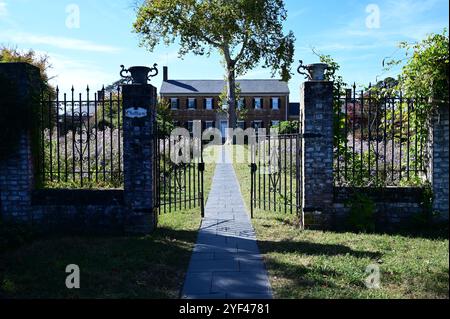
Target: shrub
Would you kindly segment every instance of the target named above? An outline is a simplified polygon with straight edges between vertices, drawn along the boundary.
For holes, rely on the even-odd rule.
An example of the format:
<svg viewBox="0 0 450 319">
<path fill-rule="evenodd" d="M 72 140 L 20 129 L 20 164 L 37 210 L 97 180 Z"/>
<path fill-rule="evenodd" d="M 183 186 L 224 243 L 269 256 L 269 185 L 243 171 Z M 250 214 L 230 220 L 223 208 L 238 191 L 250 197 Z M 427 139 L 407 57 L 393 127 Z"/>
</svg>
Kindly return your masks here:
<svg viewBox="0 0 450 319">
<path fill-rule="evenodd" d="M 274 128 L 277 128 L 279 134 L 295 134 L 299 133 L 299 121 L 282 121 L 284 122 L 280 122 L 277 126 L 272 127 Z"/>
</svg>

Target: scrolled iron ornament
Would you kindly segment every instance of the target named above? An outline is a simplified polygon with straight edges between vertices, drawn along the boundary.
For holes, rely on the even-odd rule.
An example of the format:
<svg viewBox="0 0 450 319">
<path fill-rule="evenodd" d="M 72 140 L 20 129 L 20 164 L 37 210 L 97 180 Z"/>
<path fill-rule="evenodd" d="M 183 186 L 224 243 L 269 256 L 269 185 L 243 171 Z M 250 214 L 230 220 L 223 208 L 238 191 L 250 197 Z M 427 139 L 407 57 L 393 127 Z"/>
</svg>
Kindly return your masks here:
<svg viewBox="0 0 450 319">
<path fill-rule="evenodd" d="M 308 67 L 303 64 L 303 60 L 301 60 L 299 61 L 300 65 L 297 70 L 297 71 L 300 75 L 304 75 L 308 80 L 311 80 L 311 75 L 308 73 L 300 71 L 302 70 L 302 69 L 306 71 L 310 71 L 308 69 Z"/>
<path fill-rule="evenodd" d="M 157 64 L 155 63 L 152 68 L 147 67 L 143 66 L 135 66 L 128 68 L 130 69 L 125 69 L 125 65 L 121 65 L 121 67 L 120 76 L 133 84 L 147 84 L 148 81 L 151 81 L 151 78 L 156 76 L 160 73 L 159 72 L 157 68 Z M 128 73 L 131 75 L 126 75 Z"/>
<path fill-rule="evenodd" d="M 150 81 L 152 77 L 156 77 L 159 73 L 159 71 L 157 67 L 158 67 L 158 64 L 155 63 L 151 69 L 150 67 L 150 71 L 148 76 L 148 80 Z M 151 72 L 155 72 L 152 74 L 150 72 Z"/>
</svg>

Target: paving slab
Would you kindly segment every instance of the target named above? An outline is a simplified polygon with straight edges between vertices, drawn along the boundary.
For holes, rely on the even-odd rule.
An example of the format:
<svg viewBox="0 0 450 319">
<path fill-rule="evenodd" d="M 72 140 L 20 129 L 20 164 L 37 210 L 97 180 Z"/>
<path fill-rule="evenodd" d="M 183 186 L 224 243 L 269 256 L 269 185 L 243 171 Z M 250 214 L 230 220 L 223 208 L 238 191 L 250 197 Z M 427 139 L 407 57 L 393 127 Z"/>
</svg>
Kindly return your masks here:
<svg viewBox="0 0 450 319">
<path fill-rule="evenodd" d="M 197 242 L 192 255 L 182 292 L 182 298 L 187 299 L 269 299 L 273 296 L 263 258 L 257 244 L 256 235 L 245 207 L 236 176 L 227 151 L 223 148 L 223 152 L 218 155 L 225 162 L 217 164 L 211 190 L 205 208 L 205 215 L 200 228 Z"/>
</svg>

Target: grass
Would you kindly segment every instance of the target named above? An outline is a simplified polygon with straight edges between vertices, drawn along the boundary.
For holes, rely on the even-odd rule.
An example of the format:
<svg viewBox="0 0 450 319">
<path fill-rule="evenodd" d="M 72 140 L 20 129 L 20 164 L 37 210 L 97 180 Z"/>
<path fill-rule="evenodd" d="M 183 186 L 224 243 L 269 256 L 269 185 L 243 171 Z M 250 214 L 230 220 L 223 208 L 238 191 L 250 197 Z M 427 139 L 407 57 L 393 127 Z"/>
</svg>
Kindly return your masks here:
<svg viewBox="0 0 450 319">
<path fill-rule="evenodd" d="M 359 298 L 363 299 L 372 298 L 380 299 L 449 298 L 449 239 L 431 239 L 398 235 L 342 233 L 305 230 L 301 232 L 296 226 L 295 216 L 255 210 L 254 226 L 256 230 L 260 249 L 265 259 L 272 287 L 276 298 L 290 299 L 313 298 L 339 298 L 348 299 Z M 250 200 L 250 169 L 248 164 L 235 164 L 235 170 L 239 180 L 242 193 L 248 208 Z M 364 283 L 369 274 L 365 272 L 369 265 L 377 265 L 380 270 L 381 289 L 368 289 Z"/>
<path fill-rule="evenodd" d="M 193 247 L 196 241 L 201 218 L 199 208 L 187 211 L 161 215 L 158 228 L 153 234 L 142 237 L 121 236 L 113 237 L 69 237 L 40 239 L 11 251 L 0 253 L 0 298 L 55 298 L 59 299 L 100 298 L 143 298 L 147 299 L 178 298 L 184 279 Z M 68 264 L 76 264 L 80 267 L 81 289 L 68 290 L 65 285 L 66 274 L 65 269 Z M 207 165 L 205 173 L 205 190 L 207 195 L 209 191 L 214 170 L 214 165 Z"/>
</svg>

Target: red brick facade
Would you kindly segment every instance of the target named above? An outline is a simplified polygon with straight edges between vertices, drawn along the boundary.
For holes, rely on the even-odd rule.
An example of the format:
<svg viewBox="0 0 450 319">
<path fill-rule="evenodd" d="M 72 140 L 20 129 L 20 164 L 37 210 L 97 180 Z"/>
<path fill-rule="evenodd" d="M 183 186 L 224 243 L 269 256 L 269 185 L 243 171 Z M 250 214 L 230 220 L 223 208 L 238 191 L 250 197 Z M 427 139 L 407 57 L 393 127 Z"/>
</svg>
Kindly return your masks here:
<svg viewBox="0 0 450 319">
<path fill-rule="evenodd" d="M 219 121 L 224 118 L 223 112 L 218 111 L 220 102 L 219 96 L 198 96 L 191 95 L 185 96 L 165 95 L 164 97 L 170 104 L 173 98 L 178 100 L 178 109 L 172 109 L 173 119 L 180 126 L 187 127 L 188 121 L 201 120 L 205 126 L 207 120 L 213 122 L 215 127 L 219 127 Z M 270 127 L 273 121 L 284 121 L 288 119 L 287 107 L 289 102 L 287 95 L 283 96 L 276 95 L 266 96 L 256 95 L 254 96 L 242 96 L 245 100 L 245 108 L 247 111 L 244 117 L 237 120 L 245 123 L 245 128 L 251 127 L 255 121 L 261 121 L 262 127 Z M 213 99 L 213 110 L 206 109 L 205 101 L 208 97 Z M 255 107 L 255 98 L 262 98 L 262 109 L 256 109 Z M 279 98 L 279 105 L 278 109 L 272 108 L 272 98 Z M 188 109 L 188 99 L 195 99 L 195 109 Z"/>
</svg>

